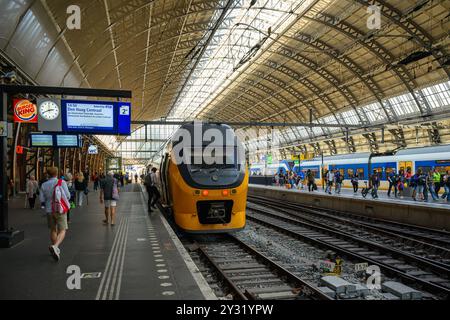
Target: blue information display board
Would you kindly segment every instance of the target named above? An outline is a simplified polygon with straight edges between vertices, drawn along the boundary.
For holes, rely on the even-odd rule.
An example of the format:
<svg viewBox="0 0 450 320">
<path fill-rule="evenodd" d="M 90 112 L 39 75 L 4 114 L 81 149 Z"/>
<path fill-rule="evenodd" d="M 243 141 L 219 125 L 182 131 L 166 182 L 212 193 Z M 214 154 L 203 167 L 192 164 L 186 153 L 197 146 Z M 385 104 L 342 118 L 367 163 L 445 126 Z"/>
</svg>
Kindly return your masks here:
<svg viewBox="0 0 450 320">
<path fill-rule="evenodd" d="M 62 126 L 64 132 L 73 133 L 101 134 L 112 135 L 131 135 L 131 104 L 127 102 L 94 101 L 78 100 L 61 100 L 62 114 Z"/>
</svg>

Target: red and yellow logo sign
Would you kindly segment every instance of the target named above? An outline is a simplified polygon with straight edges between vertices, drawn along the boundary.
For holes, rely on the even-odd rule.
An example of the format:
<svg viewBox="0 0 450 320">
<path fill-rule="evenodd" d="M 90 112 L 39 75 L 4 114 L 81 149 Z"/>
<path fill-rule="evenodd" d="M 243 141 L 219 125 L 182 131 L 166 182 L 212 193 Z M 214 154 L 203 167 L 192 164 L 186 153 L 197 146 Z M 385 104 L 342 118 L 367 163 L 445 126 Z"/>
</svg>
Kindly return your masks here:
<svg viewBox="0 0 450 320">
<path fill-rule="evenodd" d="M 36 123 L 38 122 L 38 113 L 37 106 L 28 100 L 24 99 L 16 99 L 13 101 L 14 107 L 14 122 Z"/>
</svg>

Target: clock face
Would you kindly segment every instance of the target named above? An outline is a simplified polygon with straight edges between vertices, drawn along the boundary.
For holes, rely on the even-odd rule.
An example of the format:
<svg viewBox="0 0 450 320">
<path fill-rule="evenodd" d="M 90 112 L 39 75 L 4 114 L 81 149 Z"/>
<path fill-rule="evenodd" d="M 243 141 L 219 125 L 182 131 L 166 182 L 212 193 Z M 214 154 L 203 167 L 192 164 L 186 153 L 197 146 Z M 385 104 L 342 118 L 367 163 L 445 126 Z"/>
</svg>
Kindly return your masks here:
<svg viewBox="0 0 450 320">
<path fill-rule="evenodd" d="M 52 120 L 56 119 L 59 115 L 60 109 L 59 111 L 59 107 L 55 102 L 51 101 L 45 101 L 40 104 L 39 108 L 39 112 L 42 118 L 43 118 L 47 120 Z"/>
</svg>

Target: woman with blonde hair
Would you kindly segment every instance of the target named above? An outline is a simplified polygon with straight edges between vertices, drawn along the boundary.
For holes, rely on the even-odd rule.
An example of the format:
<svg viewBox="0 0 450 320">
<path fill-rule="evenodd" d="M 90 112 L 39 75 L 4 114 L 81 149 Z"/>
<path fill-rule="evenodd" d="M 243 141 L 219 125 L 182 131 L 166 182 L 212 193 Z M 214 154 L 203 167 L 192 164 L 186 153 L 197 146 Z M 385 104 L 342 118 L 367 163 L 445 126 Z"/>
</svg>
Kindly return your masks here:
<svg viewBox="0 0 450 320">
<path fill-rule="evenodd" d="M 83 173 L 79 172 L 77 176 L 75 181 L 76 201 L 77 206 L 82 206 L 83 204 L 84 191 L 86 190 L 87 186 L 87 182 L 84 177 Z"/>
</svg>

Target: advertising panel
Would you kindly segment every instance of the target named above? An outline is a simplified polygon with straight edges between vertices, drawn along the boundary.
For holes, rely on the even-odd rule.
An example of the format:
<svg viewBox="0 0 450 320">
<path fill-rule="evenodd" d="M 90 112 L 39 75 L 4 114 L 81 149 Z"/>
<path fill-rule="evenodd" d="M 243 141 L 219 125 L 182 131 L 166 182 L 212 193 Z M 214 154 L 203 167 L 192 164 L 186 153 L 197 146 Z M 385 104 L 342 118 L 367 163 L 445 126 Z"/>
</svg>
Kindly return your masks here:
<svg viewBox="0 0 450 320">
<path fill-rule="evenodd" d="M 38 121 L 38 113 L 37 106 L 28 100 L 26 99 L 15 99 L 13 100 L 14 122 L 25 123 L 37 123 Z"/>
</svg>

